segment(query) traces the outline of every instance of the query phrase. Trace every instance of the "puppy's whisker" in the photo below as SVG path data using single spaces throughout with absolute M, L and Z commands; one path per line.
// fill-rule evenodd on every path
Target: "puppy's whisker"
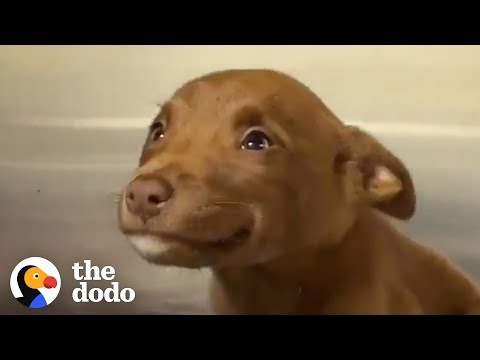
M 114 198 L 113 199 L 114 204 L 118 205 L 121 201 L 122 197 L 122 192 L 120 191 L 113 191 L 115 192 L 110 192 L 109 195 L 110 195 Z
M 248 206 L 251 205 L 245 202 L 229 201 L 218 201 L 211 204 L 214 205 L 239 205 Z

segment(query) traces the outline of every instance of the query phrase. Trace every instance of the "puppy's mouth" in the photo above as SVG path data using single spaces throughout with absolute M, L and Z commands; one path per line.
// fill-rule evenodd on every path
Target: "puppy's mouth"
M 173 244 L 185 245 L 193 249 L 200 251 L 210 250 L 227 251 L 231 250 L 245 243 L 251 237 L 251 231 L 249 228 L 243 227 L 234 232 L 232 235 L 226 237 L 222 237 L 211 239 L 203 239 L 190 237 L 175 233 L 159 231 L 155 232 L 147 231 L 137 232 L 131 235 L 139 235 L 148 236 L 155 239 L 164 244 Z

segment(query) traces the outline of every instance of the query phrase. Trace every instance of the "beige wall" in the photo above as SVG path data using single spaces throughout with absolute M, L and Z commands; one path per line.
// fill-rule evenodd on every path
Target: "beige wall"
M 183 80 L 210 71 L 225 68 L 270 67 L 286 71 L 298 77 L 309 85 L 345 120 L 382 122 L 479 123 L 480 113 L 480 46 L 475 46 L 0 46 L 0 113 L 3 121 L 21 115 L 25 118 L 37 116 L 58 116 L 60 121 L 66 121 L 64 116 L 119 116 L 123 117 L 150 116 L 156 102 L 166 98 Z

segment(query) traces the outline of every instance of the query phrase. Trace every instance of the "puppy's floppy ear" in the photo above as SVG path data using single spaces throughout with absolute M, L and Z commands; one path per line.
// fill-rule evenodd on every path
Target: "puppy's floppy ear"
M 386 214 L 402 220 L 408 220 L 414 215 L 416 208 L 416 197 L 414 185 L 410 174 L 403 162 L 390 152 L 387 148 L 371 135 L 357 127 L 353 126 L 345 126 L 343 136 L 344 146 L 340 155 L 343 160 L 343 162 L 355 167 L 360 176 L 360 183 L 362 195 L 371 205 Z

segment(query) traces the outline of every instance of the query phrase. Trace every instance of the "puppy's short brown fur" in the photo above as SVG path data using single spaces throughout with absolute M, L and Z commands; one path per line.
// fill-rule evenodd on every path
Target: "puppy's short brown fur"
M 395 229 L 387 217 L 408 220 L 414 215 L 416 203 L 414 185 L 406 166 L 377 140 L 360 129 L 343 124 L 310 89 L 286 74 L 270 70 L 229 70 L 209 74 L 187 82 L 163 106 L 151 126 L 134 180 L 123 193 L 119 208 L 119 225 L 122 232 L 128 235 L 134 247 L 147 261 L 160 265 L 192 268 L 209 267 L 213 271 L 212 308 L 218 314 L 467 314 L 480 312 L 480 292 L 470 279 L 443 256 L 413 241 Z

